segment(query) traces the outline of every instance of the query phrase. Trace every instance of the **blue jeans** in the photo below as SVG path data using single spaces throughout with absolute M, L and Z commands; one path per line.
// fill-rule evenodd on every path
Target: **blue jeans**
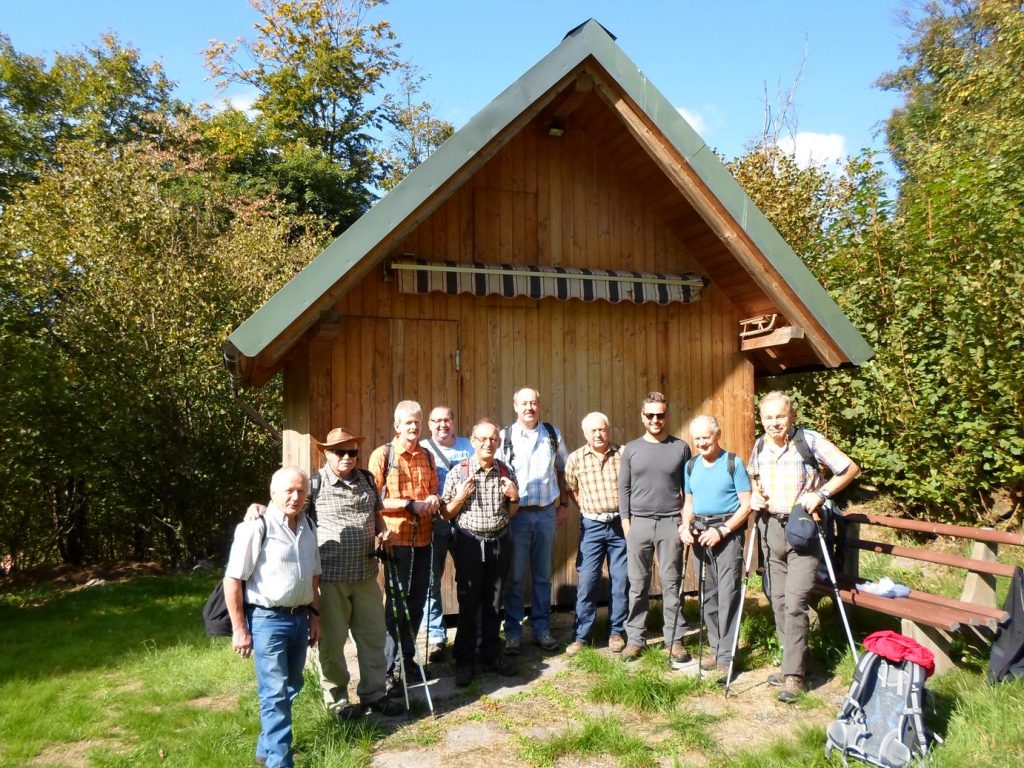
M 446 644 L 447 638 L 441 594 L 442 579 L 449 550 L 454 556 L 454 539 L 450 522 L 436 520 L 434 524 L 433 541 L 433 582 L 429 591 L 427 601 L 427 636 L 430 644 Z
M 575 628 L 575 640 L 586 643 L 590 638 L 596 616 L 595 596 L 601 581 L 602 567 L 607 557 L 609 571 L 609 632 L 614 635 L 623 635 L 628 612 L 628 591 L 626 541 L 623 535 L 621 519 L 617 517 L 610 523 L 603 523 L 580 516 L 581 530 L 577 560 L 578 582 Z
M 521 509 L 511 520 L 513 541 L 512 564 L 505 596 L 505 639 L 520 639 L 522 632 L 522 622 L 525 615 L 524 598 L 524 580 L 528 566 L 531 573 L 532 591 L 530 621 L 534 637 L 538 638 L 550 634 L 549 620 L 550 616 L 552 557 L 555 535 L 556 502 L 539 509 Z
M 303 668 L 305 663 L 309 638 L 308 617 L 305 612 L 294 614 L 282 613 L 250 605 L 247 610 L 253 641 L 253 648 L 259 703 L 261 730 L 255 753 L 257 757 L 265 757 L 268 768 L 293 767 L 292 746 L 292 703 L 303 687 Z

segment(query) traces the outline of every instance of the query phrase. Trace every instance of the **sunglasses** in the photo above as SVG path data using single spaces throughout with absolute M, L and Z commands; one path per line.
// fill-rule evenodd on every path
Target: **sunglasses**
M 359 448 L 353 448 L 351 449 L 331 449 L 330 452 L 341 458 L 347 457 L 354 458 L 358 457 L 359 453 Z
M 667 413 L 662 412 L 660 413 L 654 413 L 642 412 L 643 417 L 649 421 L 658 420 L 665 420 L 667 417 Z

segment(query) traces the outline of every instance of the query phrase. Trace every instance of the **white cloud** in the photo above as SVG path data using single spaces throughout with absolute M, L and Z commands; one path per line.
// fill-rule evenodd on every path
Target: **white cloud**
M 259 92 L 255 89 L 247 89 L 247 90 L 228 94 L 224 96 L 215 105 L 210 105 L 214 112 L 220 112 L 229 108 L 234 108 L 244 113 L 250 118 L 254 116 L 255 112 L 253 106 L 256 100 L 259 96 Z
M 799 132 L 793 137 L 779 138 L 778 145 L 780 149 L 793 157 L 799 167 L 806 168 L 813 164 L 819 166 L 826 167 L 845 160 L 847 156 L 846 143 L 846 137 L 841 134 L 831 133 Z
M 708 122 L 701 113 L 682 107 L 677 107 L 678 112 L 699 135 L 704 136 L 709 130 Z

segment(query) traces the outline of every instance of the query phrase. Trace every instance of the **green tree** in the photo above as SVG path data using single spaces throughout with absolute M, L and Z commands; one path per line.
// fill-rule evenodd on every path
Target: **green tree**
M 110 146 L 135 140 L 152 134 L 154 114 L 168 114 L 177 108 L 170 96 L 172 86 L 158 63 L 143 64 L 139 50 L 123 46 L 114 34 L 106 34 L 97 44 L 72 54 L 57 54 L 49 69 L 43 59 L 18 53 L 7 36 L 0 35 L 0 206 L 8 202 L 17 187 L 37 178 L 38 174 L 53 164 L 59 143 L 77 139 L 90 141 L 99 146 Z
M 379 185 L 388 192 L 454 133 L 454 127 L 450 122 L 435 118 L 430 102 L 416 100 L 426 79 L 411 67 L 402 73 L 397 95 L 390 97 L 390 109 L 392 129 L 391 143 L 381 153 L 385 174 Z

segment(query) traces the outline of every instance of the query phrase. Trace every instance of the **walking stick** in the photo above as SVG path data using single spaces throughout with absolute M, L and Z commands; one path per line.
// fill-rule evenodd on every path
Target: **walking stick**
M 397 573 L 398 569 L 397 564 L 394 567 L 395 576 L 398 586 L 399 594 L 407 627 L 411 633 L 411 619 L 404 590 Z M 428 683 L 424 668 L 422 664 L 417 662 L 414 657 L 413 662 L 419 670 L 420 676 L 424 686 L 425 695 L 431 716 L 434 717 L 434 711 Z M 406 692 L 408 691 L 404 666 L 403 663 L 403 673 L 402 677 Z
M 704 630 L 704 607 L 705 593 L 704 595 L 706 563 L 704 557 L 700 557 L 699 586 L 699 627 L 700 631 L 699 635 L 698 660 L 698 681 L 702 681 L 702 667 L 701 660 L 703 656 Z M 708 547 L 701 547 L 705 556 L 709 554 Z
M 390 591 L 392 617 L 395 623 L 397 638 L 396 638 L 398 662 L 403 688 L 406 710 L 409 711 L 409 703 L 408 682 L 406 678 L 403 652 L 401 622 L 399 617 L 397 604 L 398 600 L 398 591 L 396 584 L 400 586 L 397 566 L 390 557 L 385 557 L 384 562 L 386 580 L 385 581 L 385 589 Z
M 838 587 L 833 566 L 827 547 L 825 539 L 821 529 L 819 520 L 815 518 L 815 525 L 827 570 L 833 589 L 835 602 L 841 616 L 852 654 L 855 666 L 859 661 L 859 658 L 853 638 L 852 633 Z
M 679 587 L 677 593 L 677 597 L 676 612 L 672 632 L 671 642 L 668 647 L 668 663 L 670 669 L 674 669 L 672 659 L 671 645 L 675 643 L 677 636 L 679 618 L 683 611 L 684 589 L 688 565 L 690 550 L 690 545 L 684 545 L 683 552 L 683 559 Z
M 725 685 L 725 698 L 728 698 L 733 674 L 735 657 L 737 652 L 745 594 L 747 589 L 752 563 L 753 552 L 757 538 L 757 527 L 755 523 L 751 531 L 751 538 L 744 565 L 744 577 L 741 590 L 738 609 L 735 624 L 735 631 L 733 639 Z

